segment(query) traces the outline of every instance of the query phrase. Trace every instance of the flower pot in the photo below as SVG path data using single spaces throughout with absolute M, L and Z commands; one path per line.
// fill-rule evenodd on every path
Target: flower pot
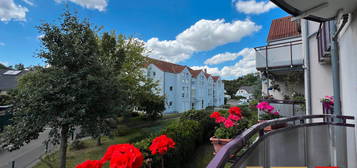
M 287 127 L 287 123 L 281 123 L 279 124 L 271 125 L 271 129 L 274 129 L 272 130 L 277 129 L 278 129 L 282 128 Z
M 269 126 L 265 127 L 264 130 L 266 132 L 268 132 L 272 130 L 282 128 L 287 127 L 287 123 L 282 123 L 280 124 L 276 124 Z M 267 120 L 259 120 L 258 122 L 260 123 L 265 121 Z
M 219 152 L 222 147 L 226 144 L 228 143 L 233 139 L 221 139 L 213 137 L 211 137 L 210 140 L 213 145 L 215 152 L 215 153 Z

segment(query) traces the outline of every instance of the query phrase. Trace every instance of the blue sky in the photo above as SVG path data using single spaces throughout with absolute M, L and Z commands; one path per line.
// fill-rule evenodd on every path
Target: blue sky
M 255 68 L 254 53 L 252 48 L 265 44 L 271 20 L 289 15 L 268 1 L 256 0 L 238 0 L 233 2 L 225 0 L 124 0 L 0 0 L 0 62 L 9 65 L 22 63 L 27 66 L 34 65 L 44 65 L 43 61 L 35 56 L 40 47 L 39 34 L 35 27 L 44 22 L 55 22 L 64 10 L 66 3 L 73 10 L 78 11 L 80 18 L 89 18 L 92 23 L 99 26 L 103 26 L 106 31 L 114 30 L 118 33 L 137 38 L 145 42 L 149 56 L 189 66 L 195 68 L 205 68 L 211 73 L 221 76 L 226 79 L 232 79 L 250 72 L 254 72 Z

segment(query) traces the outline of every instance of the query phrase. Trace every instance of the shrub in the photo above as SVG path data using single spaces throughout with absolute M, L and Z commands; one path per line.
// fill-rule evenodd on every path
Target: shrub
M 203 133 L 202 140 L 208 139 L 209 137 L 213 135 L 214 127 L 216 126 L 215 122 L 211 120 L 209 116 L 210 116 L 211 112 L 210 110 L 191 110 L 181 114 L 180 121 L 185 120 L 191 120 L 198 121 L 203 128 Z
M 72 142 L 71 147 L 71 149 L 74 150 L 80 150 L 85 148 L 86 147 L 84 143 L 81 141 L 77 139 L 76 139 Z
M 134 144 L 138 148 L 140 149 L 146 159 L 152 159 L 151 163 L 152 167 L 160 167 L 161 163 L 157 156 L 152 156 L 150 151 L 148 149 L 154 137 L 164 134 L 173 139 L 176 143 L 175 149 L 170 151 L 164 156 L 165 162 L 165 167 L 170 168 L 170 167 L 175 168 L 183 167 L 184 164 L 192 158 L 194 153 L 197 148 L 204 140 L 208 140 L 213 134 L 214 128 L 216 124 L 209 118 L 210 110 L 191 110 L 186 112 L 182 113 L 179 120 L 174 122 L 169 125 L 164 129 L 156 134 L 152 134 Z M 146 164 L 146 162 L 143 163 Z
M 118 126 L 117 127 L 117 128 L 112 131 L 111 134 L 113 136 L 123 136 L 127 135 L 132 131 L 129 127 L 122 125 Z

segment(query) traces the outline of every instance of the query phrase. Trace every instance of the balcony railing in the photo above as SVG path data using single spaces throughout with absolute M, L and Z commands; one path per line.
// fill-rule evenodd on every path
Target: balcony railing
M 302 44 L 301 40 L 294 40 L 296 41 L 291 41 L 287 42 L 272 44 L 265 46 L 257 47 L 255 48 L 256 54 L 256 68 L 259 70 L 263 70 L 280 68 L 291 67 L 298 67 L 303 65 L 304 63 L 304 58 L 302 52 Z
M 265 99 L 260 101 L 265 101 L 270 103 L 270 105 L 274 107 L 280 114 L 280 115 L 284 117 L 301 116 L 306 114 L 305 110 L 304 110 L 303 106 L 305 103 L 306 102 L 302 101 L 284 100 L 270 99 Z M 259 111 L 259 114 L 264 113 L 263 111 Z
M 350 124 L 347 120 L 354 120 L 353 116 L 336 116 L 335 115 L 320 115 L 298 116 L 287 118 L 283 118 L 262 122 L 255 125 L 245 131 L 236 137 L 222 148 L 209 163 L 208 168 L 221 168 L 225 167 L 244 168 L 248 166 L 259 166 L 263 167 L 280 166 L 307 166 L 309 167 L 333 165 L 334 156 L 333 151 L 337 152 L 346 153 L 346 146 L 342 147 L 333 143 L 337 140 L 342 140 L 347 136 L 333 136 L 330 130 L 339 130 L 335 132 L 354 132 L 354 124 Z M 263 128 L 278 124 L 284 124 L 287 126 L 267 132 Z

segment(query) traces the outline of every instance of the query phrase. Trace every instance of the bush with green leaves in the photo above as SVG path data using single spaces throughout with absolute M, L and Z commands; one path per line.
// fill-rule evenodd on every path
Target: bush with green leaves
M 205 138 L 207 141 L 209 137 L 212 136 L 215 124 L 213 120 L 212 122 L 209 117 L 210 113 L 209 111 L 201 110 L 191 110 L 182 114 L 179 120 L 172 123 L 163 130 L 158 133 L 151 136 L 140 141 L 135 143 L 135 146 L 140 149 L 143 153 L 145 158 L 152 158 L 152 167 L 160 167 L 160 161 L 157 156 L 152 156 L 150 151 L 148 149 L 151 144 L 153 138 L 159 135 L 165 134 L 176 142 L 175 149 L 170 151 L 164 156 L 165 162 L 165 167 L 171 167 L 175 168 L 182 167 L 194 156 L 192 156 L 197 148 L 202 142 Z

